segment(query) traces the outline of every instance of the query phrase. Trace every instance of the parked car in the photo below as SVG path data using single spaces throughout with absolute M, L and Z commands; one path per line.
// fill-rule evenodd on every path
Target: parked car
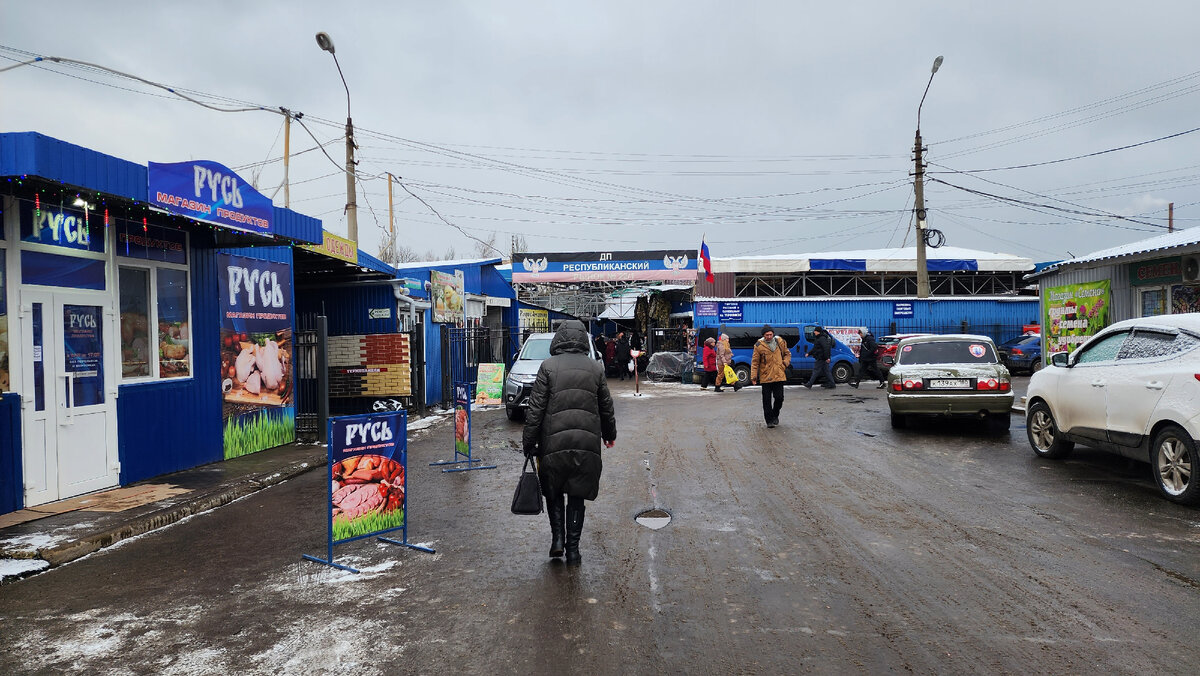
M 1040 334 L 1023 334 L 998 345 L 997 350 L 1003 363 L 1009 368 L 1010 372 L 1025 371 L 1032 373 L 1040 369 L 1043 365 Z
M 702 345 L 708 337 L 716 337 L 720 331 L 728 334 L 734 359 L 734 368 L 740 381 L 750 383 L 750 366 L 754 345 L 761 337 L 762 324 L 726 324 L 719 330 L 715 326 L 698 329 L 698 344 Z M 810 378 L 815 361 L 806 354 L 813 344 L 813 330 L 821 325 L 814 323 L 799 324 L 771 324 L 776 334 L 786 342 L 791 352 L 791 382 L 799 382 Z M 857 357 L 851 349 L 831 335 L 834 342 L 830 363 L 831 372 L 836 382 L 845 383 L 853 377 Z M 702 368 L 702 350 L 698 350 L 696 363 L 698 370 Z
M 504 401 L 507 415 L 510 420 L 517 421 L 522 420 L 528 407 L 528 402 L 541 362 L 550 357 L 550 347 L 555 333 L 535 333 L 527 337 L 506 377 L 504 389 Z M 588 341 L 590 357 L 598 358 L 592 341 Z
M 991 431 L 1001 433 L 1010 429 L 1012 400 L 1010 373 L 999 361 L 993 342 L 986 336 L 964 334 L 907 337 L 899 342 L 896 361 L 888 376 L 888 400 L 893 428 L 905 428 L 913 415 L 929 415 L 978 418 L 986 422 Z
M 1196 441 L 1200 436 L 1200 349 L 1200 314 L 1194 313 L 1126 320 L 1107 327 L 1071 353 L 1055 353 L 1050 366 L 1032 375 L 1027 392 L 1027 437 L 1035 453 L 1042 458 L 1065 458 L 1077 443 L 1149 463 L 1158 488 L 1167 500 L 1188 504 L 1200 502 L 1197 474 L 1200 470 Z
M 909 337 L 932 335 L 928 333 L 906 333 L 902 334 L 894 334 L 886 335 L 878 339 L 879 350 L 877 354 L 877 362 L 881 370 L 886 374 L 895 363 L 895 357 L 898 344 L 902 339 Z

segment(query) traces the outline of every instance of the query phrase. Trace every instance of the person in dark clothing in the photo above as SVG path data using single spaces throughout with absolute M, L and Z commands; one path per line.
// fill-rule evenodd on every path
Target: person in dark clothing
M 631 358 L 631 346 L 624 332 L 618 333 L 615 354 L 615 362 L 620 380 L 625 380 L 630 374 L 628 367 Z
M 702 362 L 704 374 L 702 378 L 702 389 L 707 389 L 710 384 L 715 385 L 717 377 L 717 354 L 715 348 L 715 339 L 710 337 L 705 340 L 702 352 Z
M 603 335 L 596 335 L 593 341 L 593 345 L 595 352 L 595 358 L 601 361 L 604 357 L 605 349 L 604 350 L 605 342 Z
M 851 387 L 858 388 L 864 374 L 876 378 L 879 382 L 878 389 L 886 388 L 886 378 L 878 367 L 876 353 L 878 349 L 878 345 L 871 333 L 865 329 L 859 329 L 861 339 L 858 356 L 859 360 L 854 382 L 850 383 Z
M 605 342 L 604 357 L 605 369 L 606 375 L 612 375 L 613 373 L 616 349 L 616 340 L 606 338 Z
M 544 360 L 539 368 L 530 398 L 522 439 L 525 456 L 538 458 L 537 467 L 552 531 L 551 558 L 566 555 L 566 563 L 574 565 L 581 563 L 579 545 L 585 513 L 584 501 L 596 499 L 602 470 L 601 445 L 612 448 L 617 432 L 613 402 L 601 367 L 588 355 L 588 335 L 582 321 L 568 320 L 561 325 L 551 342 L 550 358 Z M 566 494 L 566 509 L 562 503 Z
M 837 387 L 830 371 L 830 362 L 833 346 L 833 339 L 822 327 L 815 327 L 813 331 L 813 346 L 809 351 L 808 355 L 814 359 L 814 367 L 809 380 L 804 387 L 811 389 L 820 377 L 824 377 L 826 381 L 825 388 L 830 389 Z

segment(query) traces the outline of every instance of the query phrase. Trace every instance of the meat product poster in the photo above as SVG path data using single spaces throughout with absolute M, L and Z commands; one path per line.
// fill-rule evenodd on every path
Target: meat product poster
M 337 417 L 329 419 L 329 436 L 328 453 L 331 478 L 329 497 L 330 519 L 330 541 L 334 544 L 376 535 L 406 527 L 406 411 Z
M 295 438 L 295 410 L 293 398 L 292 349 L 292 273 L 289 265 L 222 253 L 217 257 L 220 303 L 220 343 L 224 457 L 228 459 L 293 442 Z
M 470 394 L 471 384 L 466 382 L 455 382 L 455 406 L 454 417 L 455 439 L 454 443 L 456 456 L 463 455 L 470 459 L 470 421 L 471 405 Z

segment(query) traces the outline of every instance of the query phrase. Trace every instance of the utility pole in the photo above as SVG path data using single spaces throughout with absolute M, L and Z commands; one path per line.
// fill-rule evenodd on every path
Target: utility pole
M 355 173 L 353 129 L 351 118 L 348 113 L 346 125 L 346 168 L 347 202 L 346 209 L 348 224 L 348 238 L 353 241 L 358 242 L 357 211 L 356 206 Z
M 1168 212 L 1168 233 L 1173 233 L 1174 230 L 1173 225 L 1173 207 L 1174 207 L 1173 203 L 1169 203 Z
M 926 257 L 926 212 L 924 200 L 923 185 L 924 164 L 922 157 L 923 150 L 920 129 L 920 112 L 934 75 L 938 70 L 943 61 L 943 56 L 937 56 L 933 64 L 930 77 L 918 108 L 914 148 L 915 168 L 915 214 L 917 222 L 917 298 L 928 298 L 931 294 Z
M 292 120 L 292 113 L 286 109 L 281 109 L 285 116 L 284 145 L 283 183 L 285 208 L 290 208 L 290 194 L 289 173 L 290 151 L 290 127 Z
M 388 184 L 389 223 L 389 234 L 394 242 L 394 207 L 392 181 L 393 175 L 387 172 Z

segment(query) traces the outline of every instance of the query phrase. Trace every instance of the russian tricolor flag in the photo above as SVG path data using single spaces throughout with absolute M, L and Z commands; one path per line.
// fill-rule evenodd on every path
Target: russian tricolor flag
M 712 264 L 709 250 L 702 236 L 702 244 L 700 250 L 700 257 L 703 263 L 705 272 L 705 280 L 712 284 L 715 280 L 712 270 Z

